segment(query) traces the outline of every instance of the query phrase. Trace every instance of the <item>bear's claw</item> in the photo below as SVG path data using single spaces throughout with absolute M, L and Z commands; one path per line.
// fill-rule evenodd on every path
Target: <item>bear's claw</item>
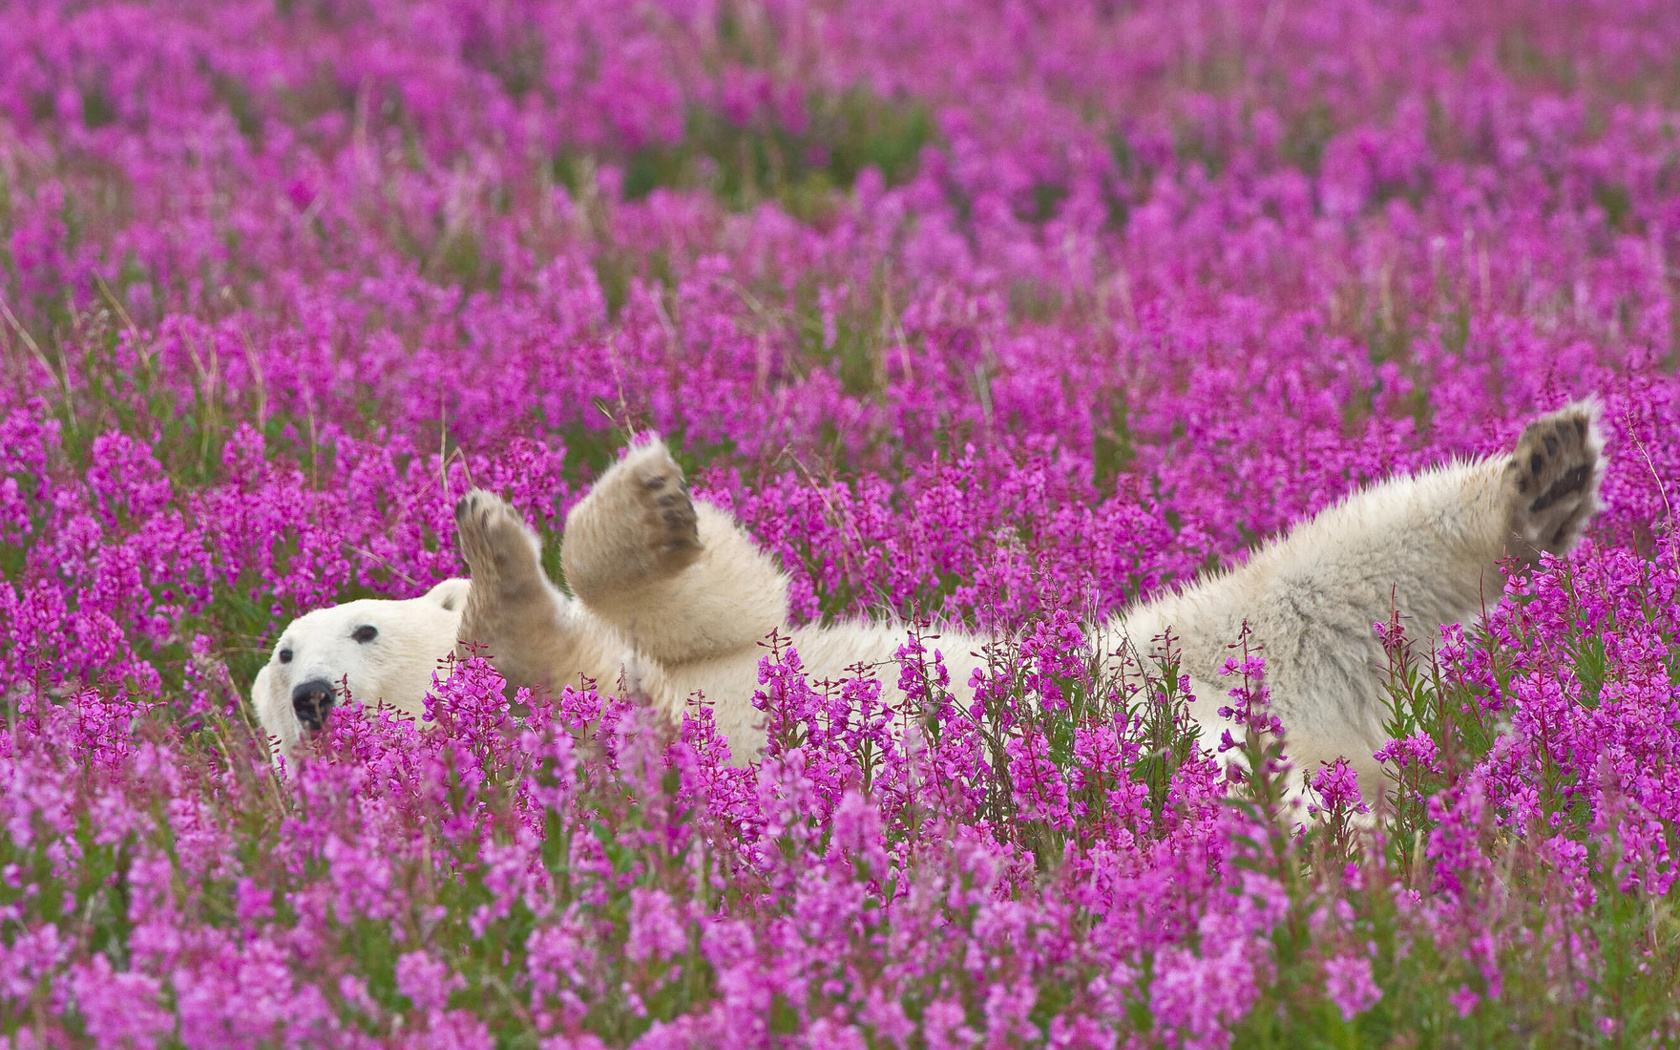
M 540 563 L 540 542 L 519 514 L 501 498 L 487 491 L 474 489 L 461 499 L 455 507 L 458 547 L 468 566 L 475 593 L 484 591 L 487 601 L 491 591 L 501 590 L 503 601 L 519 596 L 543 578 Z

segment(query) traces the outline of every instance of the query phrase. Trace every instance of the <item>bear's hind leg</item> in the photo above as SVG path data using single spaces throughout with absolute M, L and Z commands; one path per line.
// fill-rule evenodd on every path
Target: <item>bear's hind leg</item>
M 752 649 L 758 641 L 786 622 L 786 581 L 778 568 L 724 510 L 690 500 L 683 473 L 659 438 L 649 437 L 632 446 L 625 458 L 606 471 L 587 496 L 568 515 L 562 549 L 563 573 L 572 593 L 595 615 L 618 631 L 636 650 L 659 663 L 676 665 Z
M 1578 402 L 1530 423 L 1524 430 L 1505 470 L 1505 484 L 1509 501 L 1508 553 L 1533 564 L 1543 551 L 1562 556 L 1574 546 L 1583 528 L 1600 507 L 1597 496 L 1604 469 L 1602 439 L 1597 426 L 1597 407 L 1591 402 Z

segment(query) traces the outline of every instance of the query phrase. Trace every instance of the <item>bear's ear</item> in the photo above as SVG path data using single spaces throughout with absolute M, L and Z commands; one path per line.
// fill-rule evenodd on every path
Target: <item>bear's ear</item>
M 455 612 L 464 609 L 470 588 L 470 581 L 462 578 L 453 578 L 434 586 L 422 599 L 435 604 L 447 611 Z

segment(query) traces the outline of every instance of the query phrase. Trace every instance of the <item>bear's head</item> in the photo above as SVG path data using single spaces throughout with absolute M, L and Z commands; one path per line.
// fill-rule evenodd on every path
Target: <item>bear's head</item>
M 320 730 L 346 695 L 368 705 L 382 704 L 412 715 L 419 715 L 439 661 L 455 650 L 457 632 L 470 588 L 468 579 L 451 579 L 439 584 L 423 596 L 406 600 L 358 600 L 310 612 L 292 622 L 281 634 L 267 665 L 257 675 L 252 686 L 252 703 L 264 731 L 279 744 L 277 755 L 290 755 L 306 734 Z

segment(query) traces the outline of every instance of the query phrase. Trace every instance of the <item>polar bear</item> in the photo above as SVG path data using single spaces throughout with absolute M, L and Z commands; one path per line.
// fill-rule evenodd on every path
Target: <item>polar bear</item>
M 464 579 L 447 579 L 420 597 L 406 600 L 363 599 L 313 611 L 293 621 L 281 634 L 267 663 L 252 682 L 252 703 L 265 734 L 276 743 L 275 759 L 294 754 L 306 731 L 319 731 L 345 691 L 357 700 L 372 705 L 382 703 L 410 716 L 420 715 L 433 672 L 455 649 L 470 583 Z
M 1595 402 L 1578 402 L 1528 424 L 1512 452 L 1390 479 L 1354 494 L 1256 551 L 1244 562 L 1087 629 L 1112 671 L 1148 668 L 1169 631 L 1194 698 L 1188 709 L 1206 741 L 1217 741 L 1230 724 L 1217 711 L 1229 701 L 1219 673 L 1245 626 L 1266 661 L 1266 681 L 1296 770 L 1305 773 L 1341 756 L 1349 760 L 1368 799 L 1383 788 L 1383 775 L 1372 753 L 1383 743 L 1385 654 L 1372 626 L 1399 611 L 1413 639 L 1432 643 L 1443 625 L 1470 620 L 1501 599 L 1503 559 L 1531 566 L 1543 552 L 1566 554 L 1596 510 L 1604 463 Z M 786 576 L 725 510 L 689 499 L 683 473 L 657 437 L 635 443 L 568 514 L 562 539 L 562 571 L 574 597 L 568 598 L 545 576 L 537 534 L 498 496 L 476 489 L 457 505 L 458 542 L 473 579 L 460 626 L 462 644 L 482 643 L 510 685 L 554 689 L 589 678 L 606 686 L 620 681 L 676 720 L 696 693 L 708 700 L 737 760 L 755 756 L 766 740 L 752 701 L 763 640 L 775 629 L 792 642 L 812 680 L 848 678 L 856 667 L 887 667 L 907 636 L 903 625 L 787 626 Z M 964 691 L 987 639 L 945 630 L 938 641 L 956 692 Z M 897 674 L 883 674 L 884 699 L 895 700 Z

